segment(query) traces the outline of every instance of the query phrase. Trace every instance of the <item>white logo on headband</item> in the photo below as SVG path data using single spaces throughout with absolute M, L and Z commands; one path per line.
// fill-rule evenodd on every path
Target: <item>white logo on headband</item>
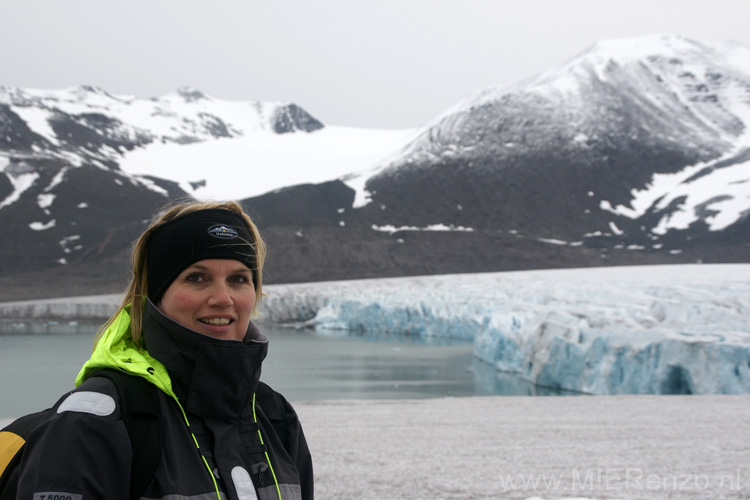
M 238 232 L 234 228 L 220 224 L 212 226 L 208 229 L 208 233 L 217 238 L 224 239 L 232 239 L 238 237 Z

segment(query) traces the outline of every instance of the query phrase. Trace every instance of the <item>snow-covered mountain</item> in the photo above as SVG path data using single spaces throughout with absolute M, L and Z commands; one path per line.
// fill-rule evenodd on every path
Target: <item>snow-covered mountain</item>
M 322 124 L 294 104 L 240 103 L 216 100 L 188 88 L 160 98 L 148 99 L 112 95 L 101 89 L 83 86 L 59 91 L 50 91 L 0 87 L 0 224 L 6 236 L 0 249 L 0 277 L 39 271 L 43 275 L 76 262 L 86 264 L 72 273 L 96 278 L 103 269 L 112 269 L 112 259 L 119 263 L 124 251 L 155 210 L 171 199 L 189 196 L 176 182 L 148 174 L 136 175 L 120 170 L 120 164 L 128 153 L 134 150 L 167 144 L 189 144 L 238 138 L 254 133 L 275 136 L 292 132 L 310 132 L 323 128 Z M 39 288 L 32 279 L 28 286 Z
M 190 88 L 185 88 L 158 98 L 145 99 L 110 94 L 101 88 L 83 86 L 62 90 L 40 90 L 0 87 L 0 123 L 5 123 L 5 142 L 0 148 L 0 156 L 5 149 L 10 160 L 27 157 L 55 159 L 75 167 L 85 164 L 117 170 L 139 182 L 154 177 L 175 182 L 189 196 L 214 199 L 239 199 L 260 194 L 289 184 L 326 181 L 371 165 L 406 142 L 407 131 L 385 131 L 327 127 L 294 103 L 237 102 L 217 99 Z M 149 180 L 145 183 L 158 191 Z
M 602 42 L 557 68 L 509 86 L 484 89 L 470 95 L 417 131 L 368 131 L 324 126 L 296 105 L 222 101 L 188 88 L 154 100 L 113 95 L 92 87 L 53 91 L 0 88 L 0 225 L 11 235 L 0 249 L 0 285 L 19 297 L 39 296 L 33 272 L 67 285 L 47 295 L 92 293 L 91 284 L 114 283 L 113 274 L 126 272 L 122 254 L 158 205 L 182 196 L 242 199 L 258 221 L 271 247 L 267 278 L 279 282 L 559 267 L 690 262 L 748 262 L 750 249 L 750 47 L 708 43 L 667 35 L 650 37 Z
M 711 232 L 746 227 L 750 200 L 750 48 L 733 44 L 711 44 L 669 35 L 601 42 L 563 65 L 513 85 L 479 90 L 439 116 L 411 143 L 357 183 L 364 186 L 362 203 L 372 202 L 371 214 L 382 224 L 424 225 L 437 223 L 491 230 L 515 230 L 533 237 L 553 239 L 569 245 L 602 245 L 605 238 L 646 249 L 658 249 L 670 244 L 674 250 L 688 238 L 709 237 Z M 416 203 L 407 192 L 430 198 L 432 204 Z
M 108 158 L 114 153 L 101 146 L 93 148 L 107 138 L 121 142 L 130 141 L 132 147 L 157 141 L 185 144 L 209 139 L 238 137 L 254 131 L 262 130 L 284 133 L 299 131 L 311 132 L 323 128 L 323 124 L 293 103 L 238 102 L 215 99 L 195 89 L 185 88 L 158 98 L 143 99 L 131 96 L 113 95 L 100 88 L 84 85 L 79 87 L 61 90 L 41 90 L 0 87 L 0 103 L 8 107 L 4 112 L 18 115 L 36 136 L 31 145 L 32 151 L 43 152 L 46 145 L 49 154 L 56 155 L 61 147 L 69 146 Z M 103 138 L 98 141 L 80 144 L 80 138 L 75 135 L 82 127 Z M 123 153 L 122 147 L 117 153 Z

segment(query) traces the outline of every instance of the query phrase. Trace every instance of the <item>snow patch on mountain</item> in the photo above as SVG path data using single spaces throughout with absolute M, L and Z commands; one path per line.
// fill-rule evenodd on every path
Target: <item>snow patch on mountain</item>
M 13 190 L 4 200 L 0 201 L 0 209 L 1 209 L 14 203 L 19 200 L 22 194 L 34 185 L 35 181 L 39 178 L 39 174 L 35 172 L 29 172 L 27 173 L 23 173 L 16 175 L 8 175 L 8 178 L 11 183 Z
M 150 190 L 160 194 L 166 197 L 169 197 L 169 192 L 165 189 L 156 184 L 155 182 L 150 179 L 140 176 L 133 176 L 132 179 L 144 186 Z
M 53 219 L 45 223 L 43 222 L 33 222 L 29 224 L 29 228 L 35 231 L 43 231 L 51 228 L 56 226 L 56 221 L 57 220 Z
M 555 239 L 541 238 L 537 238 L 537 241 L 550 244 L 559 245 L 564 246 L 562 245 L 578 246 L 582 245 L 582 242 L 571 242 Z
M 408 226 L 401 226 L 397 227 L 392 225 L 384 225 L 380 226 L 376 225 L 372 225 L 371 228 L 376 231 L 386 232 L 390 234 L 402 231 L 456 231 L 471 232 L 475 230 L 469 227 L 459 226 L 453 226 L 442 224 L 433 224 L 424 227 Z
M 65 176 L 69 169 L 69 167 L 63 167 L 53 178 L 49 185 L 43 189 L 45 193 L 50 191 L 63 182 Z
M 354 190 L 355 196 L 352 208 L 361 208 L 367 205 L 372 201 L 370 192 L 365 187 L 367 181 L 373 173 L 377 172 L 379 169 L 367 171 L 366 173 L 351 174 L 344 176 L 341 179 L 347 186 Z
M 54 131 L 49 123 L 52 113 L 50 110 L 36 107 L 10 106 L 10 109 L 26 122 L 27 126 L 35 133 L 41 136 L 55 146 L 61 146 Z
M 80 239 L 80 235 L 72 235 L 64 238 L 58 242 L 64 253 L 68 254 L 74 251 L 80 250 L 84 247 L 77 243 Z
M 750 204 L 750 148 L 738 155 L 726 156 L 721 159 L 688 167 L 674 174 L 654 174 L 646 189 L 632 191 L 633 197 L 629 207 L 622 205 L 614 207 L 607 201 L 602 201 L 599 207 L 612 213 L 636 219 L 644 215 L 650 210 L 662 211 L 676 202 L 679 206 L 678 210 L 663 215 L 651 232 L 662 235 L 671 229 L 686 229 L 695 221 L 704 220 L 712 231 L 725 229 L 747 215 Z
M 56 195 L 52 194 L 46 194 L 44 193 L 37 196 L 37 200 L 38 206 L 42 209 L 46 209 L 50 207 L 54 201 Z

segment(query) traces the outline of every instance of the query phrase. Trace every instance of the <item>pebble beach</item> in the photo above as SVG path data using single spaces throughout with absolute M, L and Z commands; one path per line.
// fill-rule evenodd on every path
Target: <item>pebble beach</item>
M 314 457 L 317 500 L 366 499 L 370 500 L 463 499 L 719 499 L 750 498 L 750 396 L 631 396 L 508 397 L 482 397 L 405 400 L 294 402 Z
M 316 478 L 316 498 L 327 500 L 348 499 L 574 499 L 713 499 L 750 498 L 750 396 L 633 396 L 517 397 L 482 397 L 397 401 L 336 401 L 296 404 L 313 454 Z

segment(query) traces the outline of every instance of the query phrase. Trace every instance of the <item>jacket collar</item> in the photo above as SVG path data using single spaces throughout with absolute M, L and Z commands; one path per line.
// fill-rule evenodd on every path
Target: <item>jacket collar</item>
M 162 314 L 149 300 L 144 302 L 144 332 L 149 348 L 155 348 L 164 362 L 144 348 L 138 349 L 133 341 L 130 331 L 130 306 L 125 307 L 113 320 L 100 337 L 89 360 L 85 362 L 76 379 L 75 385 L 79 386 L 95 372 L 104 368 L 111 368 L 144 378 L 164 392 L 182 402 L 192 399 L 198 409 L 197 413 L 222 413 L 218 407 L 214 410 L 200 408 L 200 402 L 210 405 L 212 401 L 224 408 L 229 407 L 241 411 L 247 406 L 246 399 L 251 399 L 260 375 L 261 363 L 267 352 L 267 337 L 251 322 L 244 343 L 237 341 L 223 341 L 206 336 L 182 326 Z M 201 380 L 193 391 L 190 382 L 192 378 L 191 373 L 201 376 Z M 204 354 L 200 355 L 203 341 L 215 347 L 207 347 Z M 204 378 L 205 370 L 211 372 Z M 221 353 L 229 353 L 226 358 Z M 179 376 L 179 381 L 172 382 Z M 173 343 L 175 352 L 171 351 Z M 211 388 L 210 383 L 217 384 Z
M 143 338 L 147 352 L 166 367 L 172 382 L 172 388 L 183 406 L 190 411 L 204 417 L 237 416 L 250 406 L 261 372 L 261 366 L 268 350 L 268 338 L 251 321 L 244 341 L 217 339 L 192 330 L 167 317 L 148 299 L 144 305 Z
M 170 396 L 175 397 L 167 370 L 162 363 L 155 359 L 145 350 L 138 348 L 132 338 L 130 327 L 130 304 L 117 314 L 98 338 L 90 358 L 85 362 L 76 379 L 75 385 L 79 386 L 95 372 L 104 368 L 112 368 L 136 376 L 144 378 Z

